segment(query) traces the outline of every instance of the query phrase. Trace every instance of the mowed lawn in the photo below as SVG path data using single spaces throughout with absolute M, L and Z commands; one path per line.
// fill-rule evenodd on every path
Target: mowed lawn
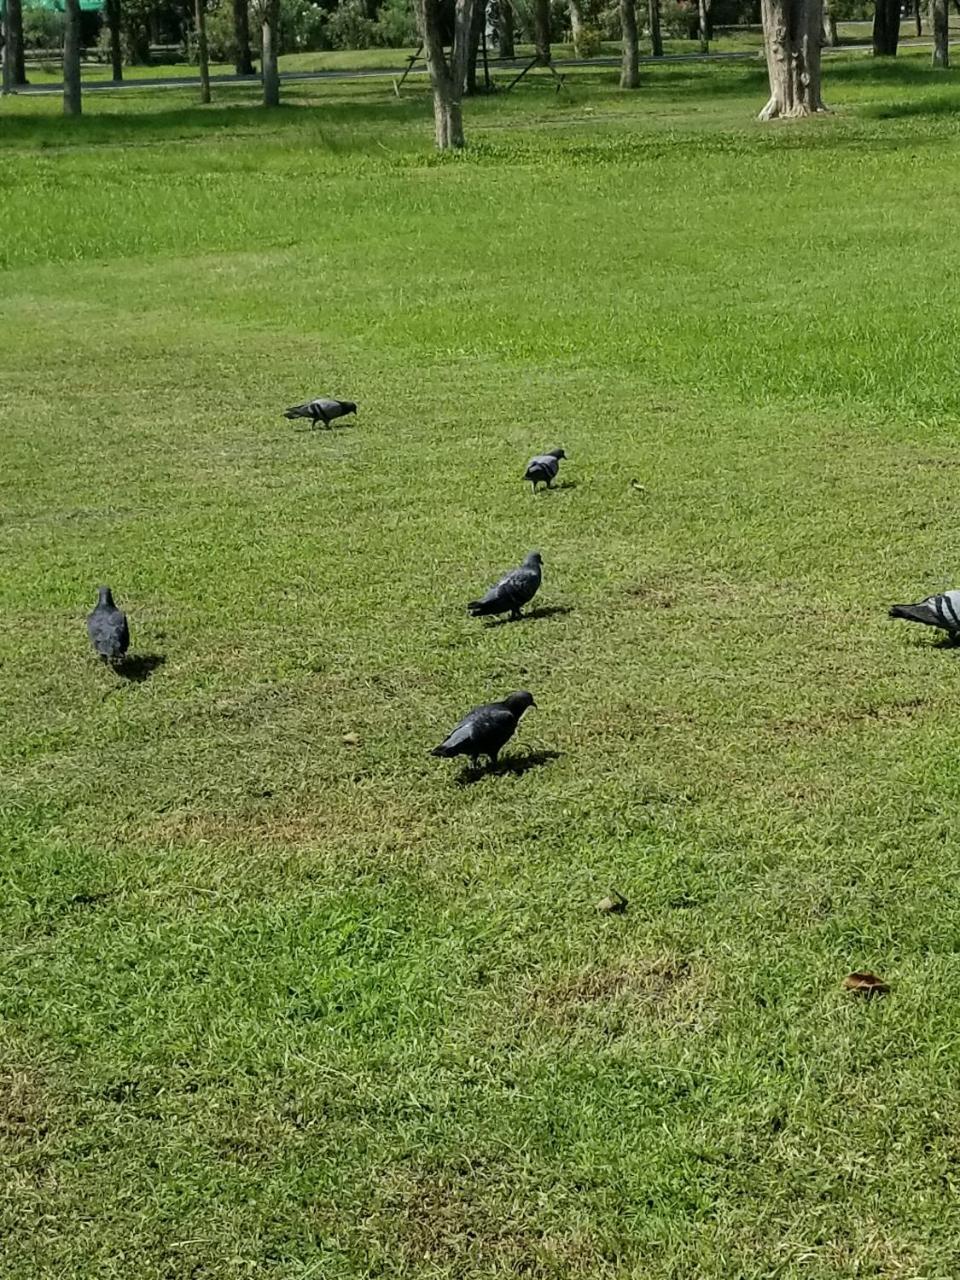
M 190 91 L 93 98 L 81 123 L 64 124 L 56 101 L 8 100 L 0 109 L 0 714 L 0 1153 L 3 1280 L 576 1276 L 671 1280 L 789 1277 L 954 1277 L 960 1252 L 960 652 L 886 616 L 887 605 L 958 584 L 960 77 L 927 71 L 927 52 L 884 68 L 862 58 L 830 63 L 824 93 L 836 112 L 803 125 L 757 126 L 765 79 L 761 65 L 646 69 L 640 93 L 620 94 L 615 71 L 577 75 L 559 97 L 543 82 L 468 107 L 469 155 L 437 161 L 424 86 L 299 86 L 272 115 L 236 88 L 202 111 Z M 537 697 L 498 773 L 476 779 L 428 753 L 469 706 L 526 686 Z M 534 547 L 546 563 L 537 617 L 500 627 L 468 619 L 464 603 Z M 82 622 L 102 581 L 128 610 L 143 680 L 124 680 L 93 663 Z M 317 392 L 356 399 L 358 419 L 328 432 L 297 429 L 281 410 Z M 567 450 L 560 489 L 533 497 L 521 478 L 528 457 L 555 444 Z M 879 972 L 891 994 L 865 1002 L 840 989 L 853 969 Z M 602 916 L 595 904 L 614 887 L 630 900 L 625 915 Z

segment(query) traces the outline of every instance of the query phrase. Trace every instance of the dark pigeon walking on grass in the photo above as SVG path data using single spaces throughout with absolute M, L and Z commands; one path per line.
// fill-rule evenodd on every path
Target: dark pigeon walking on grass
M 888 615 L 892 618 L 899 618 L 939 628 L 947 632 L 954 641 L 960 640 L 960 590 L 952 590 L 944 593 L 931 596 L 915 604 L 896 604 L 890 607 Z
M 315 424 L 322 422 L 329 427 L 332 421 L 345 415 L 356 414 L 357 406 L 352 402 L 322 397 L 287 409 L 284 414 L 287 419 L 306 418 L 310 420 Z
M 526 709 L 536 705 L 529 691 L 516 691 L 502 701 L 482 705 L 471 710 L 458 724 L 444 741 L 430 753 L 443 759 L 464 755 L 469 756 L 475 769 L 481 756 L 488 756 L 491 766 L 496 765 L 499 753 L 515 732 L 520 719 Z
M 521 618 L 521 608 L 531 600 L 540 588 L 542 577 L 542 558 L 539 552 L 531 552 L 526 557 L 521 566 L 507 573 L 479 599 L 468 603 L 468 612 L 474 617 L 503 614 L 509 612 L 512 620 Z
M 532 483 L 533 492 L 536 492 L 538 484 L 542 483 L 551 488 L 559 470 L 559 461 L 566 458 L 565 452 L 561 447 L 536 456 L 529 462 L 524 478 Z
M 98 601 L 96 606 L 87 618 L 87 628 L 89 637 L 95 651 L 102 661 L 115 664 L 121 661 L 126 654 L 129 646 L 129 630 L 126 615 L 116 607 L 110 587 L 102 586 L 98 590 Z

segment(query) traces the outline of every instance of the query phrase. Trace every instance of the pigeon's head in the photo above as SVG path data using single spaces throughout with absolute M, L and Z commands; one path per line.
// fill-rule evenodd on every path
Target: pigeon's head
M 342 402 L 344 414 L 356 414 L 357 410 L 357 405 L 353 402 Z
M 115 607 L 112 592 L 109 586 L 102 585 L 98 589 L 98 605 L 101 606 L 111 608 Z
M 525 567 L 536 568 L 542 567 L 542 557 L 540 551 L 532 551 L 525 558 L 524 563 Z
M 528 708 L 536 706 L 533 696 L 529 691 L 524 690 L 511 693 L 504 701 L 509 710 L 519 719 Z
M 549 455 L 559 460 L 567 458 L 564 448 L 556 448 L 549 451 Z

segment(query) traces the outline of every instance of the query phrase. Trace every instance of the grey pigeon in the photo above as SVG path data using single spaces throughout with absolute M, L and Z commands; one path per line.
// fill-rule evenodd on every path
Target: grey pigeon
M 87 631 L 96 654 L 105 662 L 118 663 L 125 655 L 129 646 L 129 633 L 126 615 L 116 607 L 110 588 L 102 585 L 98 590 L 98 601 L 96 606 L 87 618 Z
M 558 473 L 560 460 L 566 458 L 565 451 L 561 448 L 551 450 L 544 454 L 535 456 L 528 465 L 524 478 L 531 482 L 534 493 L 539 483 L 544 483 L 549 489 Z
M 326 427 L 335 419 L 350 414 L 356 414 L 357 407 L 355 403 L 341 400 L 321 397 L 287 409 L 284 414 L 287 419 L 308 418 L 315 424 L 322 421 Z
M 539 552 L 531 552 L 526 557 L 521 566 L 507 573 L 479 599 L 468 603 L 468 610 L 473 617 L 510 613 L 512 619 L 519 619 L 521 608 L 531 600 L 539 589 L 542 577 L 542 558 Z
M 496 764 L 499 753 L 515 732 L 521 716 L 527 708 L 536 705 L 532 695 L 526 691 L 516 691 L 502 701 L 482 705 L 471 710 L 457 725 L 445 740 L 430 753 L 444 759 L 466 754 L 476 768 L 480 756 L 487 756 L 492 766 Z
M 889 614 L 890 618 L 900 618 L 936 627 L 948 632 L 953 639 L 960 639 L 960 590 L 952 590 L 944 593 L 931 596 L 916 604 L 896 604 L 890 607 Z

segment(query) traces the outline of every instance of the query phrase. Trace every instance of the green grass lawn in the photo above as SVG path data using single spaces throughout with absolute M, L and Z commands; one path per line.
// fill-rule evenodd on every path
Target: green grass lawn
M 763 67 L 684 65 L 645 70 L 640 93 L 619 93 L 614 71 L 577 74 L 559 97 L 545 81 L 467 106 L 468 155 L 448 162 L 432 155 L 429 99 L 422 83 L 398 100 L 383 83 L 300 85 L 265 115 L 250 88 L 224 90 L 203 110 L 189 91 L 90 98 L 82 121 L 63 122 L 57 101 L 17 98 L 0 106 L 0 513 L 0 1147 L 3 1280 L 612 1277 L 646 1280 L 955 1276 L 959 1250 L 960 654 L 885 616 L 888 604 L 957 584 L 959 77 L 929 72 L 926 53 L 880 67 L 862 58 L 830 62 L 824 92 L 835 113 L 802 125 L 758 126 Z M 536 694 L 500 774 L 473 780 L 428 752 L 470 705 L 523 686 Z M 541 617 L 493 628 L 467 618 L 464 603 L 534 546 L 545 556 Z M 82 624 L 102 581 L 129 611 L 136 654 L 163 660 L 143 682 L 122 680 L 92 662 Z M 357 400 L 357 424 L 311 433 L 281 419 L 283 407 L 320 391 Z M 564 445 L 563 488 L 533 498 L 521 478 L 530 454 Z M 893 990 L 871 1003 L 844 995 L 842 977 L 861 967 L 881 973 Z M 626 915 L 601 916 L 594 904 L 614 886 L 631 900 Z

